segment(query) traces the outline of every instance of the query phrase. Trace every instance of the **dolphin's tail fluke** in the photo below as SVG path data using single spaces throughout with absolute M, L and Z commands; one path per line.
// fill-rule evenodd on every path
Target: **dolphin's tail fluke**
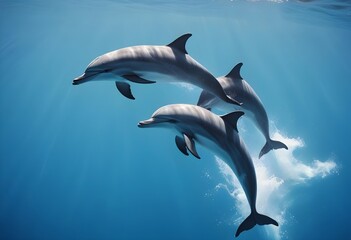
M 279 149 L 283 148 L 288 149 L 288 147 L 283 143 L 279 141 L 271 140 L 269 140 L 269 142 L 268 140 L 262 149 L 259 154 L 259 158 L 260 158 L 265 154 L 269 152 L 270 150 L 275 149 Z
M 267 225 L 272 224 L 276 226 L 279 226 L 279 224 L 273 219 L 267 216 L 260 214 L 256 212 L 254 213 L 252 212 L 240 225 L 237 230 L 235 237 L 238 237 L 242 232 L 250 229 L 254 227 L 256 224 L 261 225 Z

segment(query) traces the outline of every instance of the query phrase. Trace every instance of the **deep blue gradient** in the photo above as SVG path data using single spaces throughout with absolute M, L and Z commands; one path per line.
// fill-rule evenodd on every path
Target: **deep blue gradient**
M 268 1 L 251 2 L 237 1 L 178 1 L 164 3 L 160 1 L 80 1 L 0 1 L 0 223 L 0 239 L 233 239 L 237 226 L 237 211 L 232 197 L 225 191 L 214 191 L 217 184 L 224 181 L 210 151 L 200 147 L 201 160 L 183 156 L 174 145 L 174 135 L 163 129 L 137 129 L 138 121 L 146 119 L 159 107 L 173 103 L 196 103 L 200 92 L 198 88 L 191 90 L 177 86 L 164 84 L 145 85 L 131 84 L 136 101 L 127 100 L 116 90 L 113 82 L 92 82 L 73 87 L 72 80 L 83 72 L 90 61 L 103 53 L 127 46 L 148 44 L 153 45 L 167 44 L 188 31 L 193 34 L 187 45 L 188 52 L 216 76 L 227 74 L 236 63 L 243 62 L 242 75 L 258 93 L 277 128 L 289 136 L 303 139 L 307 147 L 295 154 L 311 159 L 334 159 L 338 166 L 338 174 L 313 180 L 290 193 L 294 203 L 288 211 L 293 218 L 285 228 L 287 238 L 296 240 L 305 239 L 350 239 L 351 128 L 351 66 L 351 26 L 350 3 L 343 1 L 334 5 L 325 0 L 320 6 L 313 1 L 303 1 L 275 3 Z M 238 239 L 268 239 L 261 226 L 242 234 Z M 263 143 L 263 137 L 258 135 L 254 155 Z

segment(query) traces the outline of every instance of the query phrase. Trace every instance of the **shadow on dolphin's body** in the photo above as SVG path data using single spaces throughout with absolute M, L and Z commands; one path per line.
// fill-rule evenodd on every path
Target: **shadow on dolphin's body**
M 252 213 L 241 223 L 236 233 L 236 238 L 241 232 L 253 228 L 256 224 L 261 225 L 272 224 L 278 226 L 278 223 L 273 219 L 267 216 L 258 213 L 256 209 L 257 183 L 255 171 L 253 163 L 244 143 L 239 137 L 237 127 L 237 121 L 244 113 L 240 111 L 235 112 L 222 116 L 218 116 L 211 112 L 199 106 L 184 104 L 174 104 L 165 106 L 160 108 L 154 113 L 150 119 L 144 121 L 140 121 L 138 125 L 140 128 L 155 127 L 161 127 L 175 129 L 177 133 L 175 139 L 176 145 L 183 154 L 188 155 L 189 150 L 196 158 L 200 158 L 195 143 L 198 143 L 213 151 L 217 155 L 221 157 L 232 170 L 235 174 L 244 190 Z
M 157 82 L 185 82 L 199 87 L 207 91 L 221 99 L 226 103 L 240 105 L 240 103 L 226 95 L 216 78 L 204 67 L 190 56 L 186 50 L 186 42 L 192 35 L 188 33 L 181 36 L 171 43 L 163 46 L 152 46 L 148 45 L 127 47 L 110 52 L 98 57 L 90 63 L 84 73 L 73 80 L 73 85 L 77 85 L 85 82 L 99 80 L 110 80 L 115 81 L 117 89 L 126 97 L 130 99 L 134 99 L 129 82 L 144 84 L 149 84 Z
M 242 106 L 234 106 L 227 104 L 209 92 L 205 90 L 203 90 L 199 98 L 197 105 L 209 109 L 217 108 L 228 112 L 232 112 L 236 110 L 240 110 L 244 111 L 247 116 L 254 122 L 256 126 L 264 136 L 266 140 L 266 142 L 259 154 L 259 158 L 273 149 L 278 149 L 282 148 L 289 149 L 283 142 L 273 140 L 270 138 L 268 117 L 264 107 L 260 99 L 251 86 L 242 78 L 240 74 L 240 70 L 243 64 L 239 63 L 225 76 L 217 78 L 224 90 L 226 94 L 233 98 L 242 103 Z

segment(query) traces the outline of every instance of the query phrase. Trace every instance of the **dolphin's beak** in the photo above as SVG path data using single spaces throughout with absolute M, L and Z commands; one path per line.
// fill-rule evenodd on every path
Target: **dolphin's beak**
M 150 118 L 150 119 L 142 121 L 139 122 L 138 125 L 139 128 L 144 128 L 148 127 L 154 123 L 155 123 L 154 118 Z
M 72 84 L 75 85 L 77 85 L 83 83 L 86 77 L 86 75 L 84 72 L 81 76 L 77 77 L 74 79 Z
M 154 117 L 151 118 L 147 120 L 141 121 L 138 123 L 138 127 L 143 128 L 150 127 L 154 127 L 152 126 L 157 125 L 163 123 L 173 123 L 177 122 L 175 120 L 171 120 L 166 118 Z
M 101 73 L 102 72 L 92 72 L 86 73 L 86 72 L 84 73 L 78 77 L 74 79 L 72 84 L 75 85 L 77 85 L 85 82 L 90 80 L 97 75 Z

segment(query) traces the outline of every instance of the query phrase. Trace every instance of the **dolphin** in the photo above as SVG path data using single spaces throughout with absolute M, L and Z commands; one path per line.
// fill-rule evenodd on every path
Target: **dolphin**
M 159 82 L 183 82 L 195 85 L 207 91 L 221 99 L 225 102 L 239 105 L 240 103 L 225 94 L 221 86 L 215 77 L 204 67 L 190 56 L 186 50 L 186 42 L 193 35 L 188 33 L 181 36 L 166 46 L 136 46 L 128 47 L 109 52 L 98 57 L 91 62 L 83 74 L 73 80 L 73 85 L 77 85 L 88 81 L 108 79 L 115 81 L 116 86 L 122 95 L 130 99 L 134 99 L 129 82 L 144 84 L 148 84 L 155 83 L 155 79 Z
M 199 98 L 197 105 L 208 109 L 217 108 L 226 111 L 231 112 L 236 110 L 240 110 L 244 111 L 247 116 L 254 122 L 256 126 L 264 136 L 266 140 L 266 142 L 259 154 L 259 158 L 273 149 L 288 148 L 285 144 L 279 141 L 272 140 L 269 133 L 269 126 L 267 114 L 263 105 L 260 99 L 251 86 L 242 78 L 240 74 L 240 70 L 243 64 L 239 63 L 225 76 L 219 77 L 217 78 L 226 93 L 233 98 L 242 103 L 240 107 L 229 105 L 222 101 L 211 93 L 205 90 L 203 90 Z
M 235 174 L 244 190 L 252 213 L 241 223 L 236 232 L 236 238 L 241 232 L 253 228 L 256 224 L 261 225 L 272 224 L 278 226 L 278 223 L 273 219 L 257 212 L 256 207 L 257 183 L 255 171 L 253 163 L 244 143 L 238 135 L 237 124 L 238 119 L 245 113 L 241 111 L 238 111 L 221 116 L 215 114 L 204 108 L 198 106 L 185 104 L 175 104 L 161 107 L 153 113 L 150 119 L 139 122 L 138 126 L 141 128 L 154 127 L 159 127 L 170 128 L 176 131 L 177 134 L 175 138 L 176 145 L 183 154 L 189 155 L 188 151 L 197 158 L 200 158 L 195 143 L 198 143 L 213 151 L 217 155 L 221 157 L 232 170 Z

